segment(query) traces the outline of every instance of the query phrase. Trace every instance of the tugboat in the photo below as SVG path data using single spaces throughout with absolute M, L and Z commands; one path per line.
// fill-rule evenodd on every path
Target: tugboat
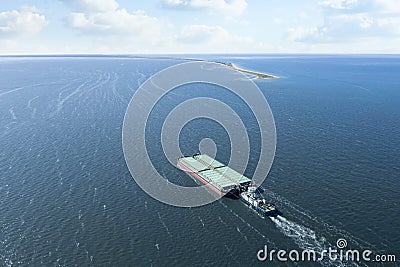
M 267 202 L 265 198 L 261 195 L 256 186 L 252 185 L 249 185 L 246 190 L 240 193 L 240 196 L 241 200 L 250 206 L 259 213 L 265 216 L 274 217 L 276 217 L 280 213 L 276 208 L 274 204 Z

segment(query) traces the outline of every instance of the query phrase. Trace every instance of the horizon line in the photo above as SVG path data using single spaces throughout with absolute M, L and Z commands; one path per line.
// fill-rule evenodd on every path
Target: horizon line
M 113 57 L 135 57 L 157 55 L 165 56 L 174 55 L 234 55 L 287 55 L 325 55 L 329 56 L 342 55 L 377 55 L 375 56 L 384 55 L 391 55 L 400 56 L 400 53 L 314 53 L 292 52 L 285 53 L 281 52 L 253 53 L 205 53 L 199 52 L 201 53 L 114 53 L 116 54 L 110 53 L 60 53 L 38 54 L 0 54 L 0 57 L 64 57 L 84 56 Z

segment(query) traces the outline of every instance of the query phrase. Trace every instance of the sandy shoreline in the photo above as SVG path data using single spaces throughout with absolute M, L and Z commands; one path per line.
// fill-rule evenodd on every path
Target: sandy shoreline
M 255 76 L 255 79 L 265 79 L 280 78 L 277 76 L 265 73 L 249 70 L 241 68 L 237 66 L 233 63 L 227 62 L 212 61 L 201 59 L 191 58 L 171 57 L 166 56 L 164 57 L 155 57 L 147 56 L 149 57 L 143 56 L 144 57 L 138 56 L 134 58 L 138 58 L 153 59 L 176 60 L 192 61 L 207 62 L 211 62 L 224 65 L 232 69 L 243 73 L 248 74 Z
M 226 66 L 230 67 L 230 68 L 240 72 L 256 76 L 256 79 L 266 79 L 279 78 L 279 77 L 274 75 L 258 72 L 241 68 L 232 63 L 219 62 L 215 62 L 221 64 L 222 64 Z
M 277 76 L 265 73 L 255 71 L 244 69 L 239 67 L 233 63 L 228 62 L 212 61 L 206 60 L 204 59 L 190 58 L 175 57 L 163 56 L 155 57 L 147 56 L 130 56 L 134 58 L 152 59 L 173 60 L 195 61 L 204 62 L 211 62 L 219 64 L 221 64 L 230 68 L 237 71 L 255 76 L 255 79 L 267 79 L 280 78 Z
M 232 69 L 243 73 L 248 74 L 255 76 L 255 79 L 267 79 L 280 78 L 277 76 L 265 73 L 255 71 L 244 69 L 239 67 L 233 63 L 227 62 L 211 61 L 202 59 L 190 58 L 170 57 L 152 57 L 148 56 L 150 57 L 144 57 L 142 58 L 153 59 L 176 60 L 194 61 L 205 62 L 211 62 L 224 65 Z
M 77 54 L 75 55 L 0 55 L 0 58 L 4 57 L 81 57 L 79 56 L 88 57 L 109 57 L 124 58 L 147 59 L 171 60 L 191 61 L 204 62 L 208 62 L 220 64 L 228 67 L 234 70 L 247 74 L 255 76 L 256 77 L 252 79 L 265 79 L 280 78 L 277 76 L 265 73 L 249 70 L 241 68 L 230 62 L 212 61 L 196 58 L 177 57 L 171 56 L 167 56 L 133 55 L 101 55 L 103 54 L 81 55 Z

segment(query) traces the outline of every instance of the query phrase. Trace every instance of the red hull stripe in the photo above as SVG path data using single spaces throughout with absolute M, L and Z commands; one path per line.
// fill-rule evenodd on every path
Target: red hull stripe
M 182 164 L 179 161 L 177 165 L 186 172 L 190 174 L 191 176 L 195 178 L 208 187 L 220 196 L 224 196 L 224 194 L 217 188 L 213 185 L 202 178 L 194 172 Z

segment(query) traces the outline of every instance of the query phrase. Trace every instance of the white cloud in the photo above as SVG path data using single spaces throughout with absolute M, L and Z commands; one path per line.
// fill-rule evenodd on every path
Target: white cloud
M 92 42 L 92 44 L 102 51 L 115 51 L 123 47 L 127 52 L 136 50 L 147 51 L 154 47 L 163 43 L 168 43 L 172 38 L 165 34 L 169 31 L 169 24 L 162 22 L 158 18 L 147 15 L 145 11 L 141 10 L 130 12 L 123 8 L 119 8 L 119 4 L 114 0 L 62 0 L 74 11 L 67 16 L 65 20 L 68 27 L 75 30 L 83 37 Z
M 124 42 L 135 44 L 141 44 L 145 46 L 150 45 L 155 45 L 162 42 L 164 24 L 156 18 L 148 16 L 145 12 L 139 10 L 131 13 L 124 9 L 118 9 L 113 11 L 94 13 L 71 13 L 67 18 L 67 25 L 72 28 L 78 31 L 85 36 L 91 36 L 106 43 L 109 42 L 114 42 L 118 39 Z
M 283 19 L 279 17 L 275 17 L 273 20 L 274 24 L 275 24 L 279 25 L 283 23 L 285 21 Z
M 319 4 L 324 7 L 335 9 L 349 9 L 353 7 L 358 4 L 358 0 L 326 0 L 319 2 Z
M 309 19 L 309 15 L 307 13 L 303 12 L 302 11 L 299 15 L 299 18 L 305 20 L 305 19 Z
M 303 27 L 301 26 L 289 28 L 287 32 L 289 39 L 299 42 L 316 43 L 327 43 L 364 42 L 368 39 L 376 38 L 381 41 L 396 37 L 400 37 L 400 31 L 398 27 L 400 23 L 400 17 L 394 10 L 400 10 L 400 1 L 396 0 L 325 0 L 318 3 L 323 7 L 324 22 L 322 25 L 314 27 Z
M 222 44 L 228 46 L 238 44 L 247 44 L 251 43 L 251 39 L 247 37 L 240 36 L 232 34 L 224 28 L 220 26 L 196 25 L 187 25 L 182 28 L 182 30 L 177 40 L 186 43 L 195 43 L 199 44 L 199 43 L 203 44 L 205 43 L 210 45 L 220 45 Z
M 25 6 L 18 10 L 6 11 L 0 13 L 0 38 L 5 39 L 33 36 L 42 30 L 48 23 L 44 15 L 42 15 L 36 7 L 31 7 Z
M 308 28 L 300 26 L 297 27 L 293 27 L 288 29 L 287 33 L 288 37 L 289 40 L 301 42 L 312 42 L 322 36 L 324 31 L 327 29 L 315 27 Z
M 142 51 L 170 51 L 196 49 L 193 51 L 231 51 L 252 42 L 250 38 L 236 35 L 231 33 L 221 26 L 193 25 L 184 25 L 178 28 L 165 22 L 155 17 L 151 17 L 141 10 L 130 12 L 123 8 L 118 8 L 105 11 L 91 11 L 73 12 L 66 17 L 66 25 L 75 30 L 82 36 L 88 38 L 92 43 L 96 45 L 97 50 L 108 51 L 114 47 L 114 51 L 119 51 L 125 48 L 125 52 L 141 50 Z
M 400 11 L 400 1 L 398 0 L 375 0 L 375 6 L 381 7 L 381 11 L 385 13 L 393 13 L 399 15 Z
M 245 0 L 203 0 L 164 0 L 163 5 L 168 8 L 189 9 L 203 9 L 208 10 L 214 12 L 223 13 L 229 16 L 237 16 L 242 15 L 245 11 L 247 7 L 247 1 Z
M 218 53 L 225 52 L 229 53 L 241 51 L 248 51 L 246 52 L 254 51 L 254 43 L 251 38 L 234 34 L 220 26 L 198 25 L 186 25 L 182 27 L 180 32 L 174 40 L 176 47 L 184 51 L 190 51 L 195 52 L 200 51 L 206 53 Z
M 76 11 L 87 12 L 103 12 L 116 10 L 119 6 L 117 2 L 114 0 L 60 0 L 63 2 L 68 6 L 74 10 Z
M 400 12 L 400 0 L 324 0 L 319 2 L 319 5 L 328 10 L 333 11 L 340 11 L 340 10 L 344 11 L 346 10 L 352 13 L 359 13 L 366 12 L 373 13 L 396 14 Z

